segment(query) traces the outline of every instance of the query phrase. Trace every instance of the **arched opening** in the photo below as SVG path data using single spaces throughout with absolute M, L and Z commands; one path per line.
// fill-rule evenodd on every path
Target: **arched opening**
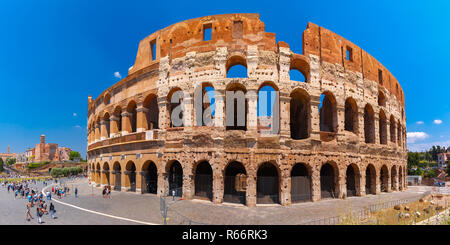
M 145 162 L 142 168 L 142 177 L 143 175 L 142 182 L 142 193 L 151 193 L 155 194 L 157 193 L 157 189 L 158 177 L 156 164 L 152 161 L 149 161 Z
M 107 93 L 104 95 L 103 102 L 104 100 L 104 105 L 106 105 L 110 104 L 110 99 L 111 97 L 109 93 Z
M 337 198 L 338 194 L 336 189 L 337 185 L 337 171 L 330 163 L 326 163 L 321 167 L 320 174 L 321 196 L 322 199 L 329 198 Z
M 395 143 L 396 136 L 395 133 L 395 126 L 396 128 L 395 120 L 393 116 L 394 115 L 391 115 L 390 120 L 390 138 L 391 142 Z
M 131 130 L 131 132 L 136 132 L 137 126 L 137 110 L 136 112 L 137 107 L 135 102 L 134 101 L 130 101 L 127 107 L 127 111 L 129 114 L 129 119 L 128 119 L 130 124 Z
M 301 89 L 296 89 L 291 93 L 290 98 L 291 96 L 290 103 L 290 128 L 291 138 L 296 140 L 309 138 L 310 126 L 310 112 L 311 108 L 310 103 L 310 97 L 307 92 Z
M 355 100 L 352 98 L 347 98 L 345 102 L 345 121 L 344 130 L 349 131 L 355 133 L 357 133 L 358 118 L 358 109 Z
M 117 126 L 117 131 L 116 133 L 120 134 L 122 130 L 122 114 L 121 116 L 122 111 L 121 107 L 117 106 L 119 107 L 116 107 L 113 114 L 114 114 L 116 126 Z
M 386 166 L 387 165 L 383 165 L 380 171 L 380 176 L 381 192 L 388 192 L 388 181 L 389 175 L 388 170 Z
M 247 100 L 245 97 L 247 91 L 243 85 L 235 83 L 232 83 L 226 90 L 226 103 L 225 107 L 226 113 L 226 130 L 242 130 L 247 131 L 247 121 L 248 105 Z
M 266 204 L 275 203 L 279 203 L 279 183 L 278 172 L 276 167 L 273 163 L 265 162 L 259 166 L 257 173 L 257 203 Z
M 109 113 L 105 113 L 105 116 L 104 114 L 103 119 L 105 124 L 106 134 L 106 138 L 110 138 L 110 117 Z
M 364 109 L 364 127 L 365 139 L 365 143 L 375 143 L 375 132 L 374 115 L 374 111 L 371 105 L 369 104 L 367 104 Z
M 105 185 L 109 186 L 111 185 L 110 181 L 110 177 L 109 166 L 107 162 L 106 161 L 103 165 L 103 176 L 105 181 L 101 184 L 107 184 Z
M 226 78 L 245 78 L 248 76 L 246 59 L 245 58 L 241 56 L 236 55 L 231 57 L 227 60 L 226 67 L 226 72 L 227 70 Z
M 383 92 L 382 91 L 378 91 L 378 105 L 381 106 L 385 106 L 386 104 L 386 98 Z
M 181 108 L 184 96 L 182 90 L 179 88 L 173 88 L 169 93 L 167 97 L 168 101 L 167 100 L 168 110 L 168 117 L 170 120 L 170 127 L 184 127 L 183 116 L 183 108 Z
M 173 195 L 177 196 L 182 197 L 183 177 L 183 170 L 181 165 L 179 161 L 174 161 L 170 163 L 169 162 L 167 171 L 169 175 L 168 177 L 169 187 L 169 195 Z
M 201 88 L 200 86 L 195 89 L 194 95 L 195 111 L 196 115 L 195 120 L 196 118 L 195 126 L 214 126 L 215 106 L 215 90 L 211 83 L 206 82 L 201 84 Z
M 113 165 L 114 175 L 115 173 L 115 178 L 114 189 L 118 191 L 122 190 L 121 189 L 121 167 L 119 162 L 115 162 Z
M 227 165 L 225 170 L 224 189 L 224 202 L 237 203 L 246 204 L 246 197 L 247 179 L 246 172 L 245 168 L 241 162 L 233 161 Z
M 387 119 L 385 114 L 383 110 L 380 110 L 379 117 L 379 130 L 380 144 L 387 144 Z
M 306 63 L 306 60 L 298 58 L 292 56 L 291 58 L 290 65 L 290 69 L 289 74 L 290 80 L 301 82 L 307 82 L 307 74 L 309 74 L 309 65 L 307 61 Z
M 126 166 L 126 172 L 128 176 L 129 184 L 130 184 L 129 189 L 130 192 L 135 192 L 136 190 L 136 167 L 134 163 L 135 162 L 129 161 Z
M 397 128 L 397 140 L 398 146 L 401 146 L 402 142 L 401 137 L 402 128 L 401 127 L 400 121 L 398 119 Z
M 291 202 L 295 203 L 297 202 L 310 201 L 312 200 L 311 183 L 311 176 L 309 171 L 305 164 L 301 163 L 296 163 L 293 167 L 291 171 Z
M 279 119 L 279 103 L 277 93 L 278 89 L 275 84 L 270 82 L 266 82 L 261 85 L 258 91 L 257 104 L 257 122 L 258 132 L 262 133 L 271 134 L 278 134 L 280 127 L 274 128 L 276 122 L 279 126 L 279 122 L 272 121 Z M 274 129 L 277 132 L 273 132 Z
M 197 166 L 195 170 L 195 197 L 201 199 L 205 199 L 212 200 L 212 194 L 213 180 L 212 169 L 208 161 L 201 161 Z
M 337 116 L 336 101 L 333 95 L 329 92 L 324 92 L 320 97 L 320 104 L 319 108 L 320 120 L 320 131 L 325 132 L 336 132 L 337 124 Z
M 360 178 L 359 169 L 356 164 L 351 164 L 347 166 L 346 175 L 346 183 L 347 197 L 357 196 L 360 189 Z
M 371 164 L 369 164 L 366 168 L 366 182 L 365 184 L 366 194 L 376 194 L 376 172 L 375 167 Z
M 397 170 L 395 164 L 391 169 L 391 190 L 397 190 L 396 184 L 395 181 L 396 181 L 398 177 L 397 174 Z
M 143 107 L 147 109 L 145 113 L 146 120 L 147 124 L 147 130 L 159 129 L 158 123 L 159 125 L 159 109 L 157 101 L 157 96 L 153 94 L 151 94 L 144 100 Z
M 100 183 L 101 181 L 101 170 L 100 163 L 97 163 L 96 170 L 96 183 L 98 184 L 102 184 Z

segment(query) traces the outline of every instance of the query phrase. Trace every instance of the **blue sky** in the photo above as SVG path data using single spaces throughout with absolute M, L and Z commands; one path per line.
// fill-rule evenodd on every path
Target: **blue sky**
M 316 1 L 229 1 L 224 2 L 164 1 L 34 1 L 0 1 L 0 80 L 2 91 L 1 101 L 2 115 L 0 119 L 0 152 L 5 152 L 9 144 L 13 152 L 21 152 L 38 143 L 40 134 L 46 134 L 48 142 L 54 142 L 81 152 L 85 157 L 86 147 L 87 96 L 91 95 L 95 98 L 104 90 L 126 76 L 128 68 L 133 65 L 140 40 L 157 30 L 183 20 L 209 15 L 228 13 L 259 13 L 267 31 L 276 33 L 277 41 L 286 41 L 294 52 L 301 53 L 302 42 L 301 35 L 309 21 L 331 30 L 360 46 L 387 67 L 396 77 L 404 89 L 406 100 L 407 129 L 410 134 L 408 146 L 411 150 L 420 150 L 432 144 L 450 145 L 450 106 L 448 73 L 450 61 L 450 29 L 448 25 L 450 21 L 450 4 L 446 1 L 435 1 L 431 4 L 426 2 L 404 1 L 345 2 L 339 1 L 320 2 Z M 440 120 L 441 124 L 434 124 L 433 120 Z

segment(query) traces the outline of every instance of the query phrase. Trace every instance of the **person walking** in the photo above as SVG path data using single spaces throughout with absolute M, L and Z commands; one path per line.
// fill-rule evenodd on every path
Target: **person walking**
M 31 207 L 32 207 L 30 202 L 29 201 L 26 205 L 26 220 L 29 221 L 30 221 L 30 217 L 32 219 L 34 218 L 32 217 L 31 214 L 30 210 L 31 212 Z
M 39 207 L 39 205 L 37 205 L 36 211 L 37 213 L 36 214 L 38 218 L 38 223 L 41 224 L 42 223 L 41 220 L 41 211 Z
M 75 195 L 76 199 L 78 196 L 78 190 L 76 186 L 74 191 Z
M 49 211 L 50 209 L 51 218 L 54 219 L 55 218 L 54 215 L 56 211 L 54 206 L 52 202 L 50 204 Z

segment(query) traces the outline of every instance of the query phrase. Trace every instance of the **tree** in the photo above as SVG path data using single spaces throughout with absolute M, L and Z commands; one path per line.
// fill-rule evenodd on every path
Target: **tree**
M 75 151 L 71 151 L 69 155 L 70 160 L 74 160 L 76 158 L 80 158 L 80 156 L 81 156 L 79 152 Z
M 4 169 L 3 166 L 4 163 L 2 158 L 0 156 L 0 172 L 3 172 Z
M 16 163 L 16 159 L 14 158 L 9 158 L 6 160 L 6 164 L 9 166 L 10 166 Z

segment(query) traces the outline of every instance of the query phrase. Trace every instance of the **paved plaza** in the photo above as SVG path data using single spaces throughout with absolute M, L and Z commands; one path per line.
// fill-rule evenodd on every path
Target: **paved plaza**
M 353 197 L 345 199 L 330 199 L 317 202 L 298 203 L 289 206 L 273 205 L 259 205 L 255 207 L 248 207 L 243 205 L 229 204 L 214 204 L 208 201 L 196 200 L 178 200 L 172 201 L 171 197 L 165 198 L 169 207 L 167 224 L 189 224 L 189 219 L 192 224 L 201 223 L 205 224 L 240 225 L 251 224 L 255 225 L 264 224 L 302 224 L 318 219 L 340 215 L 367 207 L 368 205 L 404 199 L 418 198 L 432 187 L 422 187 L 413 186 L 402 192 L 383 193 L 378 195 L 370 195 L 363 197 Z M 57 211 L 55 220 L 50 219 L 50 215 L 43 215 L 44 225 L 69 224 L 84 225 L 149 224 L 163 224 L 163 219 L 160 210 L 160 197 L 153 194 L 139 194 L 127 192 L 112 192 L 111 199 L 103 198 L 100 188 L 90 186 L 86 178 L 68 181 L 63 183 L 71 189 L 71 193 L 62 199 L 52 198 Z M 26 199 L 14 199 L 13 193 L 8 193 L 6 188 L 0 188 L 0 212 L 1 217 L 0 224 L 38 224 L 36 218 L 29 221 L 25 221 Z M 76 186 L 79 190 L 79 197 L 75 198 L 72 192 Z M 32 215 L 35 216 L 35 209 L 32 209 Z M 40 183 L 37 188 L 42 189 L 43 187 Z

